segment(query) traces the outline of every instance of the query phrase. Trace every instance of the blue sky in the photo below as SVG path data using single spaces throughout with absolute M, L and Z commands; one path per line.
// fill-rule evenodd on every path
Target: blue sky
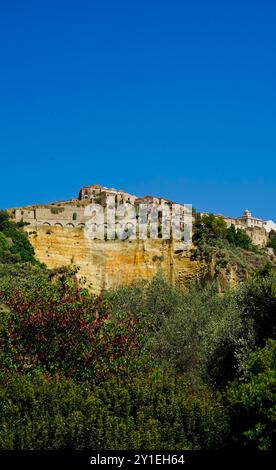
M 166 197 L 178 202 L 192 203 L 197 209 L 238 216 L 245 207 L 260 217 L 276 219 L 275 196 L 276 148 L 276 1 L 143 0 L 13 1 L 0 2 L 0 144 L 1 178 L 0 208 L 65 199 L 76 196 L 80 186 L 95 183 L 124 189 L 137 195 L 154 194 Z

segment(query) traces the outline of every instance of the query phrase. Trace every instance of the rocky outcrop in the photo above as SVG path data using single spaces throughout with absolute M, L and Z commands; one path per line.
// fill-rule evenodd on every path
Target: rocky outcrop
M 50 268 L 56 268 L 73 264 L 79 267 L 78 278 L 86 281 L 86 285 L 93 291 L 98 294 L 102 289 L 125 284 L 129 284 L 138 279 L 149 279 L 161 272 L 169 281 L 182 287 L 188 286 L 191 282 L 196 281 L 204 282 L 216 279 L 222 292 L 230 286 L 234 286 L 246 280 L 254 270 L 264 267 L 267 262 L 276 265 L 275 256 L 247 251 L 240 248 L 219 250 L 211 247 L 209 256 L 197 255 L 192 251 L 184 251 L 179 243 L 168 240 L 106 240 L 92 240 L 86 237 L 84 228 L 77 228 L 50 226 L 32 227 L 27 225 L 26 230 L 33 246 L 38 260 L 44 263 Z
M 74 264 L 79 267 L 78 278 L 84 278 L 94 292 L 98 292 L 102 289 L 122 284 L 128 284 L 138 279 L 149 279 L 161 272 L 170 282 L 185 286 L 202 275 L 202 264 L 200 260 L 192 260 L 190 252 L 180 250 L 178 244 L 169 240 L 113 240 L 93 240 L 86 238 L 83 228 L 70 228 L 41 226 L 35 229 L 27 226 L 26 229 L 38 259 L 50 268 L 54 268 Z

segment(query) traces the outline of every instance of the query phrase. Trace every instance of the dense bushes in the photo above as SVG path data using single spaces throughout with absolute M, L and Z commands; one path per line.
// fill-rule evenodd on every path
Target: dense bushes
M 0 265 L 0 449 L 217 449 L 244 446 L 256 449 L 271 449 L 275 440 L 273 399 L 275 394 L 275 347 L 276 277 L 272 265 L 259 269 L 249 281 L 242 286 L 220 294 L 215 284 L 196 285 L 185 291 L 171 285 L 159 276 L 148 282 L 139 282 L 94 296 L 76 282 L 76 268 L 63 268 L 50 271 L 34 262 L 2 263 Z M 3 251 L 8 252 L 11 242 L 6 235 L 9 224 L 3 216 L 1 220 L 0 243 Z M 12 227 L 21 234 L 19 227 Z
M 113 374 L 122 375 L 132 367 L 136 369 L 141 364 L 144 368 L 143 357 L 139 353 L 143 344 L 142 323 L 134 319 L 131 312 L 123 312 L 119 317 L 113 318 L 110 306 L 106 299 L 93 297 L 84 289 L 80 289 L 75 282 L 70 280 L 58 279 L 51 283 L 43 276 L 39 282 L 30 288 L 30 284 L 20 283 L 19 279 L 12 283 L 10 279 L 4 279 L 0 284 L 0 297 L 8 309 L 1 317 L 2 331 L 2 365 L 7 369 L 14 369 L 20 372 L 29 372 L 33 370 L 41 370 L 49 372 L 58 372 L 77 379 L 86 379 L 90 378 L 96 380 L 106 378 Z
M 267 246 L 271 248 L 273 248 L 273 249 L 276 254 L 276 233 L 274 232 L 272 232 L 269 239 Z
M 228 244 L 248 250 L 254 250 L 258 249 L 252 244 L 250 237 L 246 234 L 244 230 L 237 228 L 237 230 L 233 224 L 228 228 L 223 216 L 216 216 L 213 214 L 207 214 L 209 215 L 204 215 L 198 219 L 196 221 L 194 225 L 194 234 L 193 238 L 195 243 L 199 246 L 206 244 L 217 245 L 223 246 L 228 243 Z
M 259 348 L 254 351 L 247 351 L 247 356 L 243 360 L 242 373 L 240 379 L 231 384 L 227 392 L 227 399 L 230 406 L 231 426 L 233 440 L 240 446 L 248 445 L 261 450 L 266 450 L 275 448 L 276 438 L 276 431 L 275 427 L 276 417 L 275 399 L 276 393 L 276 340 L 268 340 L 264 348 Z
M 234 225 L 232 225 L 228 228 L 227 229 L 226 238 L 229 243 L 235 246 L 248 250 L 252 249 L 252 243 L 250 237 L 246 234 L 244 230 L 238 228 L 236 229 Z
M 183 381 L 174 377 L 172 373 L 162 374 L 158 371 L 153 375 L 136 376 L 126 384 L 120 385 L 115 381 L 106 381 L 96 386 L 78 385 L 71 380 L 52 378 L 39 375 L 32 378 L 23 376 L 13 375 L 3 378 L 0 390 L 1 398 L 0 403 L 1 417 L 0 448 L 11 449 L 154 449 L 178 449 L 221 448 L 228 435 L 228 421 L 221 404 L 215 402 L 209 391 L 203 388 L 196 393 L 191 393 Z
M 234 361 L 233 351 L 239 340 L 243 337 L 244 331 L 235 297 L 231 293 L 219 296 L 215 284 L 204 288 L 193 287 L 187 292 L 183 292 L 180 301 L 171 316 L 165 318 L 162 325 L 155 334 L 151 336 L 148 346 L 155 356 L 169 362 L 177 371 L 190 375 L 194 378 L 198 376 L 204 381 L 215 380 L 218 375 L 220 381 L 226 376 L 231 376 Z M 232 363 L 225 370 L 227 360 Z M 230 351 L 232 355 L 231 362 L 229 356 Z
M 218 217 L 213 214 L 206 214 L 201 217 L 196 223 L 195 228 L 195 232 L 198 237 L 198 239 L 203 238 L 225 238 L 227 233 L 227 225 L 223 217 L 220 216 Z
M 264 276 L 260 275 L 254 276 L 252 280 L 244 285 L 240 290 L 237 298 L 243 323 L 247 328 L 252 328 L 254 339 L 254 344 L 258 346 L 263 346 L 268 338 L 276 339 L 276 277 L 273 272 L 266 274 L 265 270 L 263 270 Z
M 185 292 L 168 285 L 160 278 L 156 278 L 148 285 L 138 284 L 134 286 L 120 288 L 113 295 L 113 305 L 115 309 L 131 308 L 131 304 L 135 305 L 134 314 L 149 320 L 147 324 L 147 349 L 158 362 L 172 366 L 178 376 L 184 377 L 191 390 L 196 389 L 203 383 L 213 390 L 215 401 L 222 394 L 231 425 L 231 438 L 227 445 L 232 446 L 249 446 L 255 449 L 271 449 L 275 439 L 275 411 L 273 407 L 273 401 L 275 394 L 275 344 L 269 338 L 275 339 L 276 289 L 276 273 L 270 265 L 260 270 L 245 285 L 221 295 L 217 291 L 215 285 L 208 285 L 203 288 L 195 286 Z
M 203 288 L 195 286 L 186 292 L 169 285 L 159 276 L 149 283 L 139 283 L 107 293 L 99 298 L 92 297 L 84 288 L 79 288 L 66 271 L 49 276 L 41 269 L 42 274 L 28 278 L 18 276 L 14 285 L 9 277 L 0 277 L 1 313 L 1 375 L 0 448 L 111 448 L 172 449 L 219 448 L 243 444 L 269 449 L 273 441 L 268 439 L 273 426 L 272 401 L 275 369 L 275 352 L 271 357 L 271 343 L 265 347 L 266 335 L 275 335 L 271 326 L 275 312 L 274 275 L 257 276 L 241 289 L 221 295 L 213 285 Z M 254 352 L 254 346 L 261 344 L 265 349 Z M 263 370 L 255 370 L 261 360 Z
M 27 235 L 19 228 L 19 224 L 9 220 L 9 214 L 5 211 L 0 211 L 0 262 L 5 263 L 28 262 L 35 262 L 34 251 L 32 246 L 28 240 Z

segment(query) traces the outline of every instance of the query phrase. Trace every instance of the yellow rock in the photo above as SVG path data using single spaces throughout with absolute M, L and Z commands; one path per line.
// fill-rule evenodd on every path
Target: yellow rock
M 98 292 L 103 288 L 124 284 L 128 284 L 138 279 L 149 279 L 160 272 L 171 282 L 184 285 L 200 275 L 202 268 L 201 262 L 192 260 L 189 252 L 178 250 L 174 242 L 169 240 L 110 240 L 106 241 L 100 240 L 91 240 L 86 237 L 83 228 L 70 228 L 44 226 L 37 228 L 26 228 L 38 259 L 50 268 L 54 268 L 73 264 L 79 267 L 78 277 L 85 277 L 93 292 Z

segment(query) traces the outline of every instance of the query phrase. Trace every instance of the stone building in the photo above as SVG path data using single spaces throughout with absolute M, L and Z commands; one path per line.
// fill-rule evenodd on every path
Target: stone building
M 104 205 L 108 196 L 115 196 L 115 203 L 128 203 L 126 202 L 134 203 L 137 197 L 126 192 L 122 190 L 117 190 L 113 188 L 108 188 L 98 185 L 94 184 L 89 186 L 82 187 L 79 193 L 79 200 L 88 200 L 92 202 L 96 202 L 100 203 Z
M 38 206 L 31 208 L 23 208 L 15 210 L 15 221 L 19 222 L 23 221 L 33 226 L 37 227 L 45 225 L 52 226 L 57 226 L 70 228 L 71 227 L 84 227 L 87 218 L 85 217 L 84 212 L 84 208 L 75 206 L 66 205 L 66 206 L 49 205 L 47 206 Z
M 258 227 L 259 228 L 265 228 L 265 226 L 266 222 L 260 218 L 254 216 L 253 217 L 251 212 L 250 211 L 246 209 L 241 217 L 235 218 L 228 217 L 224 217 L 225 220 L 228 226 L 234 225 L 237 228 L 241 228 L 245 229 Z
M 267 245 L 268 240 L 270 231 L 276 229 L 276 224 L 272 221 L 265 221 L 260 218 L 253 216 L 249 210 L 245 210 L 242 216 L 237 218 L 229 217 L 224 216 L 220 214 L 215 214 L 216 217 L 223 217 L 228 227 L 234 225 L 236 229 L 240 229 L 244 230 L 251 239 L 253 244 L 263 247 Z M 210 214 L 206 212 L 196 212 L 194 215 L 194 220 L 198 219 L 205 215 Z
M 267 221 L 264 221 L 263 224 L 264 227 L 267 232 L 270 233 L 272 231 L 276 232 L 276 223 L 271 220 Z
M 270 230 L 268 230 L 269 226 L 268 227 L 267 222 L 258 217 L 252 216 L 252 214 L 249 210 L 245 210 L 242 216 L 237 218 L 224 217 L 225 220 L 229 228 L 232 224 L 237 228 L 243 229 L 251 239 L 253 244 L 263 247 L 267 245 Z
M 103 188 L 99 185 L 95 184 L 94 185 L 86 186 L 81 188 L 79 194 L 79 198 L 80 200 L 87 199 L 93 199 L 97 197 L 101 194 Z
M 82 187 L 79 192 L 79 199 L 73 198 L 69 201 L 58 202 L 45 205 L 36 205 L 15 209 L 15 219 L 18 223 L 22 221 L 37 227 L 44 225 L 52 226 L 71 227 L 84 227 L 88 219 L 89 221 L 89 215 L 86 215 L 85 208 L 92 203 L 101 205 L 105 208 L 108 196 L 113 196 L 116 205 L 125 203 L 137 204 L 142 203 L 164 204 L 170 202 L 161 198 L 148 196 L 144 198 L 139 198 L 122 190 L 117 190 L 113 188 L 108 188 L 96 184 L 88 186 Z
M 163 198 L 152 196 L 147 196 L 139 198 L 122 190 L 117 190 L 113 188 L 108 188 L 96 184 L 88 186 L 85 186 L 80 189 L 78 199 L 72 199 L 69 201 L 60 201 L 55 203 L 44 205 L 34 205 L 15 209 L 15 219 L 18 223 L 22 221 L 28 223 L 30 227 L 51 226 L 74 228 L 82 228 L 90 218 L 89 213 L 84 210 L 91 203 L 100 204 L 105 208 L 108 196 L 114 196 L 116 205 L 123 203 L 133 203 L 136 207 L 136 217 L 138 220 L 139 214 L 138 205 L 142 203 L 152 205 L 157 205 L 165 209 L 171 207 L 172 202 Z M 266 246 L 270 233 L 273 229 L 276 233 L 276 224 L 272 221 L 265 221 L 252 215 L 250 211 L 245 210 L 242 216 L 237 218 L 226 217 L 222 216 L 229 227 L 233 224 L 237 228 L 245 230 L 252 240 L 253 243 L 260 246 Z M 192 215 L 194 220 L 209 213 L 205 212 L 199 212 Z M 180 216 L 182 226 L 185 218 L 184 206 L 176 205 L 184 212 Z M 163 214 L 158 213 L 158 220 L 163 222 Z

